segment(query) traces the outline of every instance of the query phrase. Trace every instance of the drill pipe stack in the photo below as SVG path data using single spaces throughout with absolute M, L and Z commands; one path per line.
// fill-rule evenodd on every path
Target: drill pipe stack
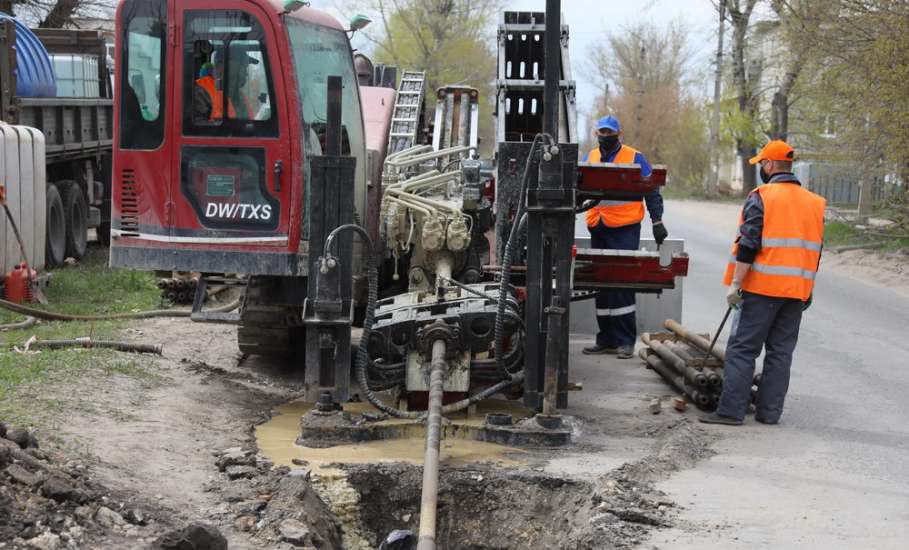
M 664 325 L 672 332 L 664 333 L 645 333 L 640 337 L 647 347 L 640 350 L 639 355 L 651 369 L 656 372 L 672 387 L 701 409 L 711 411 L 716 409 L 723 387 L 723 362 L 725 358 L 725 349 L 715 347 L 708 358 L 707 353 L 710 348 L 710 337 L 694 333 L 673 320 L 667 320 Z M 759 373 L 754 376 L 752 392 L 752 401 L 756 400 L 760 378 Z
M 182 304 L 190 304 L 193 302 L 198 284 L 198 279 L 194 278 L 187 279 L 179 278 L 170 278 L 166 279 L 158 279 L 157 286 L 161 291 L 161 298 L 177 305 Z

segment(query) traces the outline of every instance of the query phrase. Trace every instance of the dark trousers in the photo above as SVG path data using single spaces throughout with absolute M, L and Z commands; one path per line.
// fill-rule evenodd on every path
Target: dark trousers
M 597 344 L 605 347 L 634 346 L 636 339 L 635 295 L 634 291 L 618 290 L 600 291 L 596 298 L 596 312 L 599 331 L 597 335 Z M 641 223 L 615 228 L 607 227 L 600 222 L 597 226 L 589 229 L 591 236 L 591 247 L 601 249 L 636 250 L 640 248 Z
M 788 390 L 793 352 L 796 346 L 804 302 L 796 299 L 770 297 L 746 292 L 735 320 L 727 348 L 724 369 L 724 385 L 717 412 L 724 416 L 743 420 L 751 399 L 751 391 L 756 359 L 765 347 L 766 351 L 756 405 L 756 417 L 766 422 L 775 423 L 781 416 L 785 397 Z

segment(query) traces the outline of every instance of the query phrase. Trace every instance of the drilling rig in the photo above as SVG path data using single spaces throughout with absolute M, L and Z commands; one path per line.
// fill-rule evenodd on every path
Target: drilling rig
M 429 91 L 425 72 L 377 65 L 352 50 L 346 33 L 363 27 L 369 19 L 355 17 L 348 27 L 297 0 L 122 0 L 118 10 L 117 90 L 111 264 L 139 269 L 201 272 L 192 320 L 236 324 L 241 352 L 284 355 L 302 366 L 306 399 L 318 405 L 303 421 L 301 440 L 381 437 L 382 429 L 361 430 L 362 423 L 337 414 L 356 392 L 378 409 L 367 421 L 393 417 L 426 421 L 425 511 L 433 517 L 442 415 L 465 409 L 493 395 L 504 394 L 538 413 L 532 430 L 491 419 L 475 436 L 489 441 L 567 443 L 571 434 L 556 412 L 569 406 L 568 320 L 572 302 L 612 287 L 659 293 L 687 273 L 688 256 L 641 252 L 575 249 L 574 217 L 602 200 L 635 200 L 667 182 L 664 166 L 643 178 L 639 166 L 579 163 L 574 84 L 568 50 L 569 33 L 556 0 L 547 0 L 547 12 L 505 12 L 499 23 L 494 155 L 483 159 L 479 152 L 479 92 L 462 84 Z M 239 312 L 205 310 L 206 285 L 239 285 L 243 298 Z M 362 315 L 362 334 L 352 354 L 353 326 Z M 137 80 L 146 83 L 141 99 L 132 89 Z

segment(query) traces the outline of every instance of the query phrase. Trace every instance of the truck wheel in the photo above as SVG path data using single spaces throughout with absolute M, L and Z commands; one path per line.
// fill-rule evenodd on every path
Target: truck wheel
M 87 225 L 88 209 L 86 201 L 80 186 L 76 184 L 70 184 L 66 190 L 63 198 L 66 217 L 66 256 L 81 260 L 86 253 L 87 243 Z
M 57 186 L 52 183 L 47 185 L 46 198 L 46 237 L 45 266 L 51 268 L 63 265 L 66 255 L 66 219 L 63 201 Z

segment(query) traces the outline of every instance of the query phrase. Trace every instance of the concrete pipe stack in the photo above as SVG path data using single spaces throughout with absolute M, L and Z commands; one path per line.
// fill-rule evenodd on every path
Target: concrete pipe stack
M 718 346 L 710 350 L 710 335 L 694 333 L 673 320 L 667 320 L 664 325 L 669 332 L 653 333 L 644 333 L 641 338 L 646 347 L 639 350 L 639 355 L 651 369 L 658 373 L 665 381 L 689 401 L 702 410 L 710 411 L 715 410 L 723 387 L 723 364 L 725 357 L 725 349 Z M 753 399 L 756 394 L 760 378 L 759 373 L 755 378 L 755 386 L 752 391 Z

